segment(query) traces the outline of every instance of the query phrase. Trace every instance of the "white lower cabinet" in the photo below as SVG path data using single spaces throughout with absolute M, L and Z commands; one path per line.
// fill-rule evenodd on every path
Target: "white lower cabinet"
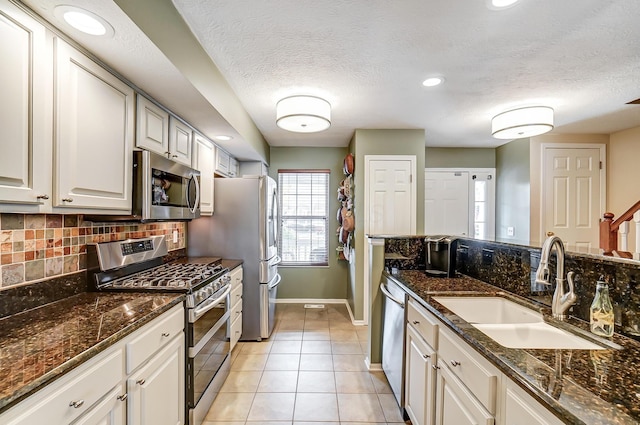
M 183 327 L 176 333 L 175 317 L 179 315 L 184 325 L 184 310 L 182 305 L 178 305 L 143 327 L 76 368 L 0 415 L 0 425 L 38 425 L 47 424 L 102 425 L 141 424 L 166 425 L 182 425 L 185 419 L 185 347 Z M 129 342 L 139 340 L 141 336 L 156 334 L 170 334 L 171 338 L 164 338 L 164 343 L 140 363 L 139 367 L 130 374 L 125 371 L 125 357 L 135 346 L 126 346 Z
M 546 409 L 538 402 L 513 382 L 508 380 L 506 384 L 505 399 L 505 424 L 532 425 L 561 425 L 563 422 Z
M 242 334 L 242 318 L 243 304 L 242 300 L 243 286 L 242 282 L 243 278 L 243 270 L 242 265 L 233 269 L 230 274 L 232 289 L 230 295 L 231 313 L 230 323 L 228 333 L 230 340 L 230 348 L 232 351 L 239 340 Z
M 406 411 L 413 425 L 430 425 L 434 423 L 435 415 L 435 408 L 436 372 L 433 366 L 437 363 L 437 355 L 435 350 L 430 345 L 426 343 L 417 331 L 411 325 L 407 325 L 406 354 L 405 406 Z
M 178 383 L 184 383 L 185 363 L 184 338 L 176 338 L 150 361 L 127 379 L 127 387 L 129 418 L 128 425 L 182 424 L 184 420 L 184 387 Z
M 495 421 L 494 417 L 486 411 L 464 384 L 451 372 L 446 364 L 442 360 L 438 360 L 437 394 L 436 397 L 436 425 L 493 425 Z

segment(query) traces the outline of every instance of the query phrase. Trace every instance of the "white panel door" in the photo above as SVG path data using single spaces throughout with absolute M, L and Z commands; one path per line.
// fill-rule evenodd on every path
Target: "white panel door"
M 51 143 L 50 128 L 47 124 L 52 108 L 51 102 L 47 98 L 47 84 L 51 84 L 52 65 L 46 44 L 45 28 L 9 2 L 3 2 L 0 12 L 0 57 L 2 61 L 0 68 L 0 131 L 2 135 L 0 162 L 0 202 L 5 201 L 27 204 L 45 203 L 52 194 L 51 175 Z
M 87 208 L 96 208 L 109 210 L 130 211 L 131 205 L 132 154 L 134 131 L 134 93 L 131 88 L 84 55 L 61 40 L 56 38 L 56 78 L 55 188 L 54 207 Z
M 368 176 L 369 182 L 369 202 L 368 209 L 369 224 L 368 233 L 373 234 L 402 235 L 408 235 L 415 232 L 415 227 L 412 221 L 412 211 L 415 207 L 412 195 L 411 160 L 375 160 L 369 162 Z
M 573 250 L 587 252 L 592 248 L 597 248 L 599 244 L 599 226 L 601 194 L 600 179 L 600 148 L 545 148 L 544 153 L 544 166 L 543 173 L 544 201 L 542 215 L 543 222 L 542 227 L 544 234 L 551 232 L 558 236 Z
M 425 234 L 432 235 L 467 235 L 469 231 L 469 173 L 465 171 L 425 171 Z

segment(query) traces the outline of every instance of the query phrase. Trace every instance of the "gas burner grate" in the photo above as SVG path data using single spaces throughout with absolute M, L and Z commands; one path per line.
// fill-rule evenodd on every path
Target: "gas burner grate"
M 193 263 L 167 263 L 151 269 L 131 275 L 117 279 L 111 282 L 111 287 L 132 288 L 189 288 L 203 281 L 212 278 L 226 270 L 220 264 L 212 263 L 205 264 Z

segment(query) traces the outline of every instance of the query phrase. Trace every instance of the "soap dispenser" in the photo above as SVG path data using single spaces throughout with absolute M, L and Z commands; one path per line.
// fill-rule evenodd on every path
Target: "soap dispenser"
M 597 282 L 595 295 L 590 308 L 590 324 L 591 332 L 597 335 L 608 337 L 612 336 L 614 332 L 614 310 L 609 295 L 608 285 L 604 280 L 604 276 L 601 276 Z

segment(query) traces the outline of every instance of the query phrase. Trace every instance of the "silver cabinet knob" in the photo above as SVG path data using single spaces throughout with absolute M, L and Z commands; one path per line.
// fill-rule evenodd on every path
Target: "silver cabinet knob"
M 50 197 L 46 194 L 44 194 L 36 196 L 37 199 L 48 200 L 49 198 Z
M 436 365 L 432 365 L 433 370 L 437 370 L 441 368 L 440 367 Z
M 128 394 L 124 393 L 126 394 L 124 394 L 117 396 L 117 400 L 121 401 L 125 401 L 127 399 L 128 395 Z
M 137 381 L 136 380 L 136 384 L 140 385 L 144 385 L 146 381 L 145 379 L 141 379 Z
M 415 325 L 419 324 L 420 322 L 416 320 L 415 319 L 412 323 Z
M 166 332 L 163 332 L 161 335 L 161 336 L 166 338 L 170 336 L 170 333 Z
M 71 198 L 62 198 L 62 201 L 65 202 L 69 202 L 69 203 L 73 202 L 73 199 Z
M 176 154 L 172 155 L 173 158 L 178 158 L 178 155 L 174 155 Z
M 457 367 L 458 366 L 462 364 L 460 362 L 456 360 L 453 360 L 450 362 L 453 367 Z
M 430 358 L 430 355 L 424 354 L 423 353 L 423 358 L 428 359 Z
M 69 404 L 70 407 L 79 408 L 84 404 L 84 400 L 80 400 L 78 401 L 71 401 Z

